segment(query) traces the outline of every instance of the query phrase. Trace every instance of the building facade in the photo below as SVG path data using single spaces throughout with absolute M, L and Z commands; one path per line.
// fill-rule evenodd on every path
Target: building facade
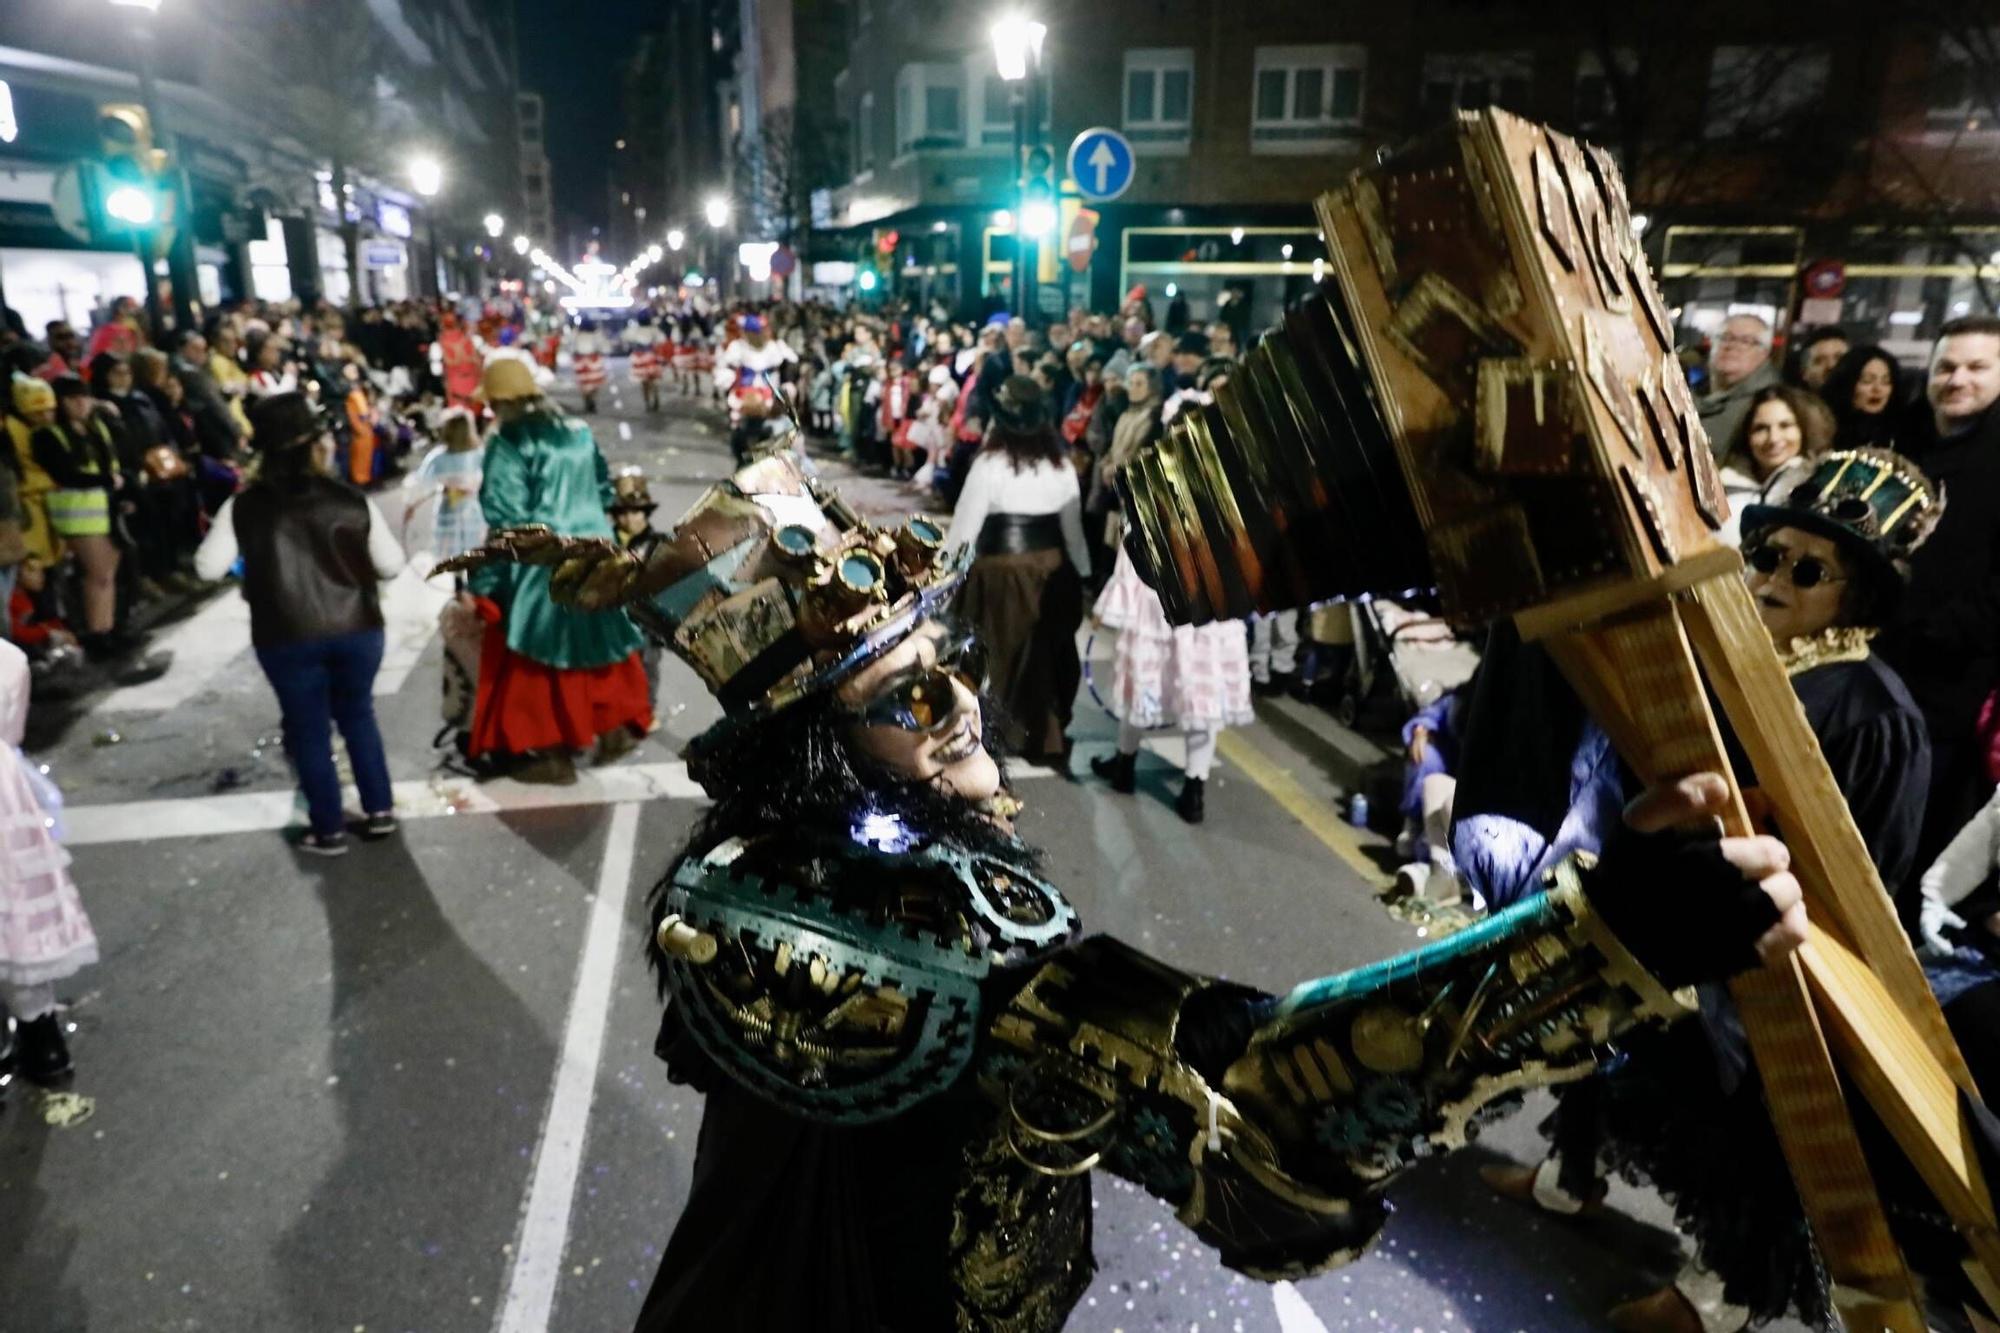
M 1756 308 L 1782 321 L 1840 322 L 1914 347 L 1945 318 L 2000 295 L 2000 22 L 1980 0 L 1946 1 L 1889 12 L 1838 1 L 1809 10 L 1710 3 L 1609 8 L 1587 25 L 1562 5 L 1425 3 L 1370 7 L 1274 0 L 1252 7 L 1217 0 L 1100 0 L 1043 8 L 1045 112 L 1038 134 L 1057 162 L 1082 129 L 1117 128 L 1136 149 L 1133 186 L 1096 213 L 1095 244 L 1082 271 L 1043 260 L 1044 309 L 1114 307 L 1131 287 L 1146 286 L 1158 307 L 1181 297 L 1193 319 L 1212 317 L 1226 298 L 1248 322 L 1265 324 L 1314 280 L 1319 241 L 1310 198 L 1382 152 L 1460 109 L 1497 104 L 1600 141 L 1622 160 L 1662 278 L 1687 323 L 1705 329 L 1735 308 Z M 958 0 L 849 0 L 834 98 L 846 159 L 822 211 L 819 247 L 878 270 L 881 291 L 961 309 L 1011 305 L 1016 197 L 1013 87 L 1000 78 L 987 30 L 995 11 Z M 1075 203 L 1040 247 L 1066 259 Z M 1803 276 L 1819 273 L 1811 307 Z
M 429 290 L 424 270 L 437 263 L 451 286 L 471 287 L 490 256 L 479 220 L 486 211 L 522 215 L 512 8 L 505 0 L 209 0 L 199 8 L 166 4 L 151 19 L 133 8 L 52 0 L 10 0 L 0 7 L 0 73 L 16 111 L 13 141 L 0 143 L 0 291 L 31 328 L 54 317 L 81 323 L 115 296 L 143 294 L 146 272 L 135 254 L 97 249 L 60 228 L 53 209 L 55 183 L 69 162 L 98 155 L 97 106 L 138 99 L 139 43 L 149 39 L 163 119 L 175 138 L 188 180 L 200 297 L 207 307 L 238 297 L 377 302 Z M 417 197 L 407 174 L 409 159 L 422 152 L 444 163 L 446 187 L 434 201 Z

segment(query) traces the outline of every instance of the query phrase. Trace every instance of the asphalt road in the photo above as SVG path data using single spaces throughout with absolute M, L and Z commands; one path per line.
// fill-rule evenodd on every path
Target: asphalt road
M 402 837 L 329 862 L 297 857 L 280 834 L 292 808 L 273 700 L 249 650 L 241 601 L 225 593 L 160 633 L 178 657 L 168 676 L 55 720 L 36 756 L 65 788 L 75 873 L 103 944 L 103 963 L 67 985 L 80 1104 L 13 1087 L 0 1111 L 0 1331 L 456 1331 L 628 1329 L 684 1197 L 701 1104 L 651 1057 L 658 1003 L 640 957 L 643 891 L 665 867 L 700 805 L 675 755 L 717 712 L 691 674 L 669 657 L 661 684 L 662 729 L 631 758 L 563 793 L 473 783 L 438 770 L 438 594 L 410 575 L 390 590 L 391 647 L 378 699 L 406 825 Z M 1375 899 L 1366 846 L 1338 825 L 1327 773 L 1291 727 L 1237 732 L 1211 785 L 1208 824 L 1190 830 L 1170 810 L 1172 768 L 1146 762 L 1136 800 L 1047 776 L 1023 778 L 1025 836 L 1040 843 L 1087 923 L 1186 965 L 1273 988 L 1377 958 L 1419 941 Z M 1344 1271 L 1276 1289 L 1227 1273 L 1154 1202 L 1105 1176 L 1097 1186 L 1097 1280 L 1070 1325 L 1077 1331 L 1579 1330 L 1605 1327 L 1600 1311 L 1671 1273 L 1674 1247 L 1657 1206 L 1620 1189 L 1605 1220 L 1583 1226 L 1540 1219 L 1486 1195 L 1472 1153 L 1417 1173 L 1397 1190 L 1398 1211 L 1376 1251 Z M 628 387 L 594 423 L 609 456 L 649 467 L 665 524 L 727 467 L 719 423 L 685 402 L 647 419 Z M 1486 1135 L 1487 1149 L 1534 1153 L 1533 1105 Z M 1111 721 L 1086 699 L 1078 711 L 1081 761 L 1111 744 Z M 869 509 L 907 504 L 884 483 L 855 484 Z

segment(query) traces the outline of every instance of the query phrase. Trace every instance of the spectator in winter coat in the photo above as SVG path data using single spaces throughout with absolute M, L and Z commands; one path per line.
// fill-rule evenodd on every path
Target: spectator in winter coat
M 1915 861 L 1927 867 L 1991 792 L 1982 771 L 1975 725 L 1982 703 L 2000 678 L 2000 408 L 2000 318 L 1980 315 L 1946 323 L 1932 354 L 1927 386 L 1928 412 L 1915 413 L 1905 452 L 1939 484 L 1946 502 L 1935 532 L 1911 560 L 1911 584 L 1900 611 L 1877 641 L 1876 650 L 1901 676 L 1929 724 L 1932 755 L 1930 796 Z
M 1756 315 L 1740 314 L 1727 318 L 1715 337 L 1706 391 L 1697 398 L 1697 409 L 1718 462 L 1737 432 L 1755 394 L 1780 380 L 1771 360 L 1772 330 L 1767 322 Z

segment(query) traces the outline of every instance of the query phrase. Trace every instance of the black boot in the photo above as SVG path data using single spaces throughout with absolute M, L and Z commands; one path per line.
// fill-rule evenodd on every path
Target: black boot
M 17 1046 L 16 1069 L 27 1080 L 43 1086 L 52 1086 L 66 1081 L 73 1072 L 73 1066 L 58 1014 L 52 1011 L 32 1021 L 18 1024 L 16 1038 Z
M 1133 794 L 1136 789 L 1136 752 L 1095 757 L 1091 759 L 1090 766 L 1093 773 L 1108 781 L 1113 791 L 1122 794 Z
M 1189 777 L 1185 780 L 1184 785 L 1175 803 L 1176 812 L 1189 824 L 1198 824 L 1204 821 L 1205 814 L 1204 795 L 1205 779 Z

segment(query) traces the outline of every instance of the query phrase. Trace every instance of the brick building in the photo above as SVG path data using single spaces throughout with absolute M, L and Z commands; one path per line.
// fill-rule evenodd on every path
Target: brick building
M 1259 324 L 1311 282 L 1318 241 L 1308 202 L 1355 166 L 1460 108 L 1495 103 L 1585 134 L 1621 156 L 1671 296 L 1689 323 L 1706 328 L 1735 306 L 1799 317 L 1803 272 L 1821 260 L 1844 263 L 1837 294 L 1801 312 L 1808 322 L 1837 319 L 1915 347 L 1945 318 L 2000 296 L 2000 21 L 1983 0 L 1930 0 L 1892 10 L 1837 2 L 1810 9 L 1713 3 L 1606 8 L 1583 23 L 1571 6 L 1425 2 L 1371 8 L 1282 0 L 1248 6 L 1217 0 L 1100 0 L 1044 8 L 1045 142 L 1057 158 L 1083 128 L 1117 127 L 1135 144 L 1139 166 L 1130 191 L 1098 209 L 1097 248 L 1087 274 L 1059 277 L 1065 300 L 1105 307 L 1138 282 L 1160 299 L 1184 294 L 1199 318 L 1232 288 Z M 1013 243 L 1012 105 L 986 35 L 996 10 L 958 0 L 847 0 L 843 60 L 832 82 L 845 159 L 825 197 L 816 252 L 876 263 L 886 292 L 968 308 L 1006 302 Z

